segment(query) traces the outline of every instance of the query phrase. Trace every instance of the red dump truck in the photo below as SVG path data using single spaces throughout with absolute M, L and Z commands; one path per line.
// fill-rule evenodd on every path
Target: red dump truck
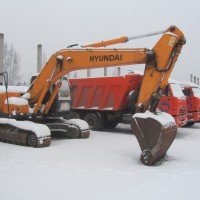
M 188 82 L 183 82 L 185 83 L 181 83 L 181 86 L 184 94 L 187 98 L 188 117 L 188 122 L 186 126 L 191 126 L 195 124 L 200 122 L 200 89 L 198 85 L 194 83 Z
M 139 87 L 143 76 L 140 74 L 129 74 L 129 75 L 114 77 L 85 78 L 79 78 L 69 79 L 70 86 L 71 92 L 71 112 L 64 113 L 64 117 L 69 119 L 72 118 L 79 118 L 83 119 L 88 122 L 89 125 L 92 130 L 101 130 L 105 128 L 112 128 L 116 127 L 118 123 L 130 123 L 132 115 L 134 112 L 133 102 L 137 97 L 137 90 Z M 171 80 L 168 84 L 163 94 L 159 103 L 158 108 L 163 112 L 167 112 L 173 116 L 176 122 L 177 127 L 185 126 L 188 122 L 187 117 L 188 117 L 187 106 L 187 100 L 185 96 L 179 83 Z
M 134 110 L 133 104 L 134 100 L 137 95 L 137 90 L 139 87 L 142 79 L 142 75 L 138 74 L 130 74 L 130 75 L 114 77 L 85 78 L 77 78 L 69 80 L 70 84 L 71 92 L 71 106 L 72 110 L 70 113 L 66 113 L 65 118 L 79 118 L 83 119 L 88 122 L 89 125 L 92 130 L 101 130 L 105 128 L 112 128 L 116 127 L 118 123 L 130 123 Z
M 137 99 L 137 89 L 139 88 L 142 78 L 142 74 L 129 74 L 129 75 L 113 77 L 85 78 L 79 78 L 69 79 L 69 83 L 71 92 L 71 111 L 62 113 L 63 116 L 68 119 L 73 118 L 79 118 L 83 119 L 88 122 L 89 125 L 92 130 L 101 130 L 105 128 L 112 128 L 116 127 L 118 123 L 130 123 L 132 115 L 134 114 L 134 109 L 133 105 L 134 99 Z M 176 122 L 177 127 L 181 127 L 187 125 L 188 121 L 187 119 L 188 115 L 187 105 L 187 101 L 186 97 L 183 93 L 180 83 L 170 80 L 164 92 L 158 105 L 158 107 L 162 112 L 166 112 L 173 116 Z M 62 86 L 64 92 L 66 91 L 67 83 Z
M 173 116 L 176 122 L 177 127 L 181 127 L 186 125 L 188 123 L 187 114 L 188 114 L 187 107 L 187 100 L 185 95 L 183 94 L 182 89 L 180 85 L 181 84 L 175 81 L 171 80 L 170 80 L 163 93 L 160 101 L 158 105 L 158 110 L 159 108 L 162 112 L 166 112 L 169 114 Z

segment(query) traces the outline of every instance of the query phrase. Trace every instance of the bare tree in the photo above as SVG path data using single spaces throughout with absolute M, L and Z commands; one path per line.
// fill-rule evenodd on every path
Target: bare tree
M 5 42 L 4 51 L 4 72 L 5 70 L 8 74 L 8 84 L 11 85 L 20 85 L 21 76 L 20 75 L 20 59 L 18 54 L 14 48 L 13 45 L 8 46 L 7 42 L 6 44 Z

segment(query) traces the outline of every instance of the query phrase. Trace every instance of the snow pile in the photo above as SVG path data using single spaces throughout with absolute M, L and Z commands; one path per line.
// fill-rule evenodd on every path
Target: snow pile
M 24 95 L 20 96 L 25 99 L 30 99 L 30 93 L 24 93 Z
M 183 86 L 193 87 L 197 87 L 198 88 L 200 86 L 196 84 L 191 82 L 181 82 L 179 83 Z
M 177 97 L 181 99 L 186 99 L 185 95 L 183 94 L 182 89 L 179 83 L 170 83 L 170 84 L 172 91 L 174 97 Z
M 21 105 L 28 105 L 28 101 L 26 99 L 18 97 L 9 97 L 7 102 L 7 99 L 6 98 L 5 103 L 6 104 Z
M 192 88 L 194 96 L 200 98 L 200 88 L 194 87 Z
M 89 127 L 88 123 L 83 120 L 79 119 L 71 119 L 66 121 L 69 123 L 75 125 L 78 127 L 80 127 L 78 128 L 82 131 L 83 130 L 88 130 L 89 128 Z
M 51 134 L 50 130 L 49 129 L 46 125 L 42 124 L 38 124 L 30 121 L 18 121 L 14 119 L 4 118 L 0 118 L 0 124 L 9 124 L 13 126 L 24 130 L 28 130 L 34 132 L 38 138 L 43 137 L 50 136 Z
M 191 87 L 194 95 L 195 97 L 200 98 L 200 86 L 194 83 L 190 82 L 181 82 L 181 87 L 184 87 L 182 88 L 187 87 Z
M 152 118 L 161 123 L 164 128 L 167 128 L 172 126 L 176 126 L 176 123 L 174 118 L 170 115 L 168 113 L 157 111 L 156 114 L 153 113 L 148 110 L 146 112 L 142 113 L 137 113 L 133 115 L 133 118 L 137 117 L 138 118 L 142 118 L 146 119 L 148 118 Z
M 200 156 L 198 156 L 200 141 L 200 133 L 199 135 L 200 124 L 196 124 L 190 128 L 178 128 L 178 132 L 175 140 L 168 151 L 165 157 L 165 162 L 158 166 L 149 167 L 142 164 L 139 159 L 141 152 L 137 140 L 130 129 L 130 125 L 120 124 L 114 129 L 106 132 L 91 131 L 91 137 L 87 139 L 78 139 L 74 140 L 66 139 L 52 139 L 50 147 L 44 148 L 32 148 L 4 143 L 0 143 L 0 175 L 1 179 L 0 186 L 1 199 L 4 200 L 93 200 L 184 200 L 200 200 L 199 186 L 200 172 Z

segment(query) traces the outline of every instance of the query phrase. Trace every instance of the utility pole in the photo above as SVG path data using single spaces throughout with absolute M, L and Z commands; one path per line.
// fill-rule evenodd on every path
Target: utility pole
M 194 76 L 194 82 L 196 85 L 196 76 Z
M 87 77 L 91 77 L 91 70 L 89 69 L 87 69 Z
M 121 74 L 121 68 L 119 67 L 117 67 L 117 75 L 120 76 Z
M 0 33 L 0 73 L 3 73 L 4 57 L 4 34 Z M 3 76 L 4 75 L 0 74 L 0 85 L 3 85 Z
M 190 74 L 190 82 L 193 82 L 193 74 Z
M 107 76 L 107 68 L 104 68 L 104 76 Z
M 43 65 L 42 67 L 42 46 L 43 45 L 39 44 L 37 46 L 37 73 L 40 73 L 42 69 Z

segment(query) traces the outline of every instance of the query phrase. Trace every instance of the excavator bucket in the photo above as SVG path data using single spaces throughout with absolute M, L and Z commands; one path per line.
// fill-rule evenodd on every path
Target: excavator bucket
M 131 126 L 132 130 L 136 137 L 140 146 L 142 153 L 140 159 L 143 164 L 148 166 L 155 165 L 163 159 L 167 151 L 174 140 L 176 136 L 177 130 L 176 124 L 174 118 L 173 120 L 172 116 L 166 113 L 160 112 L 152 113 L 149 111 L 144 112 L 146 113 L 138 113 L 134 115 L 132 119 Z

